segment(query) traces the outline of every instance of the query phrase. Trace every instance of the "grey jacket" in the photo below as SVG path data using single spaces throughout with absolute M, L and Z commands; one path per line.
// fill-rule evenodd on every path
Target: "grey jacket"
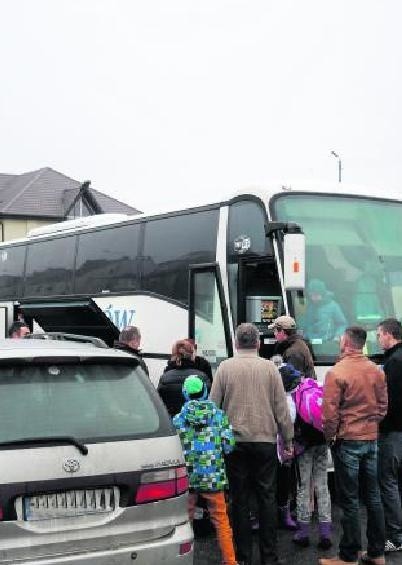
M 233 428 L 236 441 L 276 443 L 279 430 L 287 445 L 291 442 L 294 432 L 282 380 L 278 370 L 272 362 L 259 357 L 256 350 L 240 350 L 235 357 L 226 360 L 221 363 L 215 375 L 210 395 L 210 399 L 225 411 Z

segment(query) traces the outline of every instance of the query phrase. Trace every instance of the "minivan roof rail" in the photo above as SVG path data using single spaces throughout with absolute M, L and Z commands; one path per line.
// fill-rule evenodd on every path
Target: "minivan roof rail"
M 48 332 L 46 333 L 33 333 L 28 335 L 23 339 L 40 339 L 47 340 L 66 341 L 70 341 L 74 342 L 91 344 L 96 347 L 103 348 L 108 348 L 107 344 L 101 339 L 96 337 L 83 335 L 65 333 L 61 332 Z

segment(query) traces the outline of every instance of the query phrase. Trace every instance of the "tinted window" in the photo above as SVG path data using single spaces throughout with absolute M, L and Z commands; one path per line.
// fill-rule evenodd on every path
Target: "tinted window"
M 272 254 L 271 240 L 265 236 L 265 213 L 263 209 L 257 202 L 251 201 L 240 201 L 230 205 L 227 247 L 228 263 L 228 278 L 231 307 L 234 324 L 237 325 L 238 321 L 237 305 L 238 261 L 240 256 L 247 255 L 251 253 L 261 255 Z M 238 253 L 235 249 L 235 242 L 238 242 L 249 239 L 250 246 L 247 252 L 243 253 Z
M 76 275 L 75 292 L 79 294 L 95 293 L 105 291 L 135 290 L 139 289 L 137 252 L 140 224 L 134 224 L 81 234 L 79 238 L 78 251 L 76 265 Z
M 22 288 L 22 278 L 25 256 L 25 246 L 14 246 L 16 247 L 3 248 L 0 252 L 0 298 L 17 298 L 21 296 Z
M 228 244 L 228 256 L 232 259 L 239 255 L 235 250 L 235 243 L 241 239 L 248 238 L 250 247 L 246 253 L 252 253 L 260 255 L 265 255 L 271 251 L 268 246 L 270 241 L 265 234 L 265 213 L 263 209 L 257 202 L 251 201 L 240 201 L 231 205 L 229 215 Z
M 368 331 L 366 351 L 375 354 L 380 352 L 376 337 L 376 326 L 382 320 L 388 317 L 402 318 L 402 253 L 401 249 L 402 229 L 401 217 L 402 207 L 400 203 L 354 197 L 285 194 L 275 200 L 275 213 L 281 221 L 294 221 L 301 225 L 306 236 L 306 259 L 307 291 L 305 297 L 295 293 L 294 299 L 295 313 L 298 324 L 312 343 L 316 355 L 337 355 L 339 346 L 337 339 L 347 325 L 361 325 Z
M 84 441 L 113 438 L 133 438 L 171 433 L 168 417 L 159 407 L 159 400 L 148 379 L 139 374 L 139 370 L 129 366 L 117 365 L 114 360 L 108 363 L 82 364 L 72 364 L 58 363 L 36 365 L 0 366 L 0 442 L 29 438 L 56 436 L 71 436 Z
M 188 265 L 215 261 L 216 255 L 216 246 L 218 210 L 207 211 L 150 221 L 146 224 L 145 233 L 143 271 L 143 286 L 145 290 L 169 297 L 187 304 L 188 300 Z
M 25 296 L 50 296 L 70 294 L 72 291 L 72 285 L 75 245 L 75 237 L 71 236 L 44 241 L 40 241 L 28 245 L 27 258 L 25 288 Z

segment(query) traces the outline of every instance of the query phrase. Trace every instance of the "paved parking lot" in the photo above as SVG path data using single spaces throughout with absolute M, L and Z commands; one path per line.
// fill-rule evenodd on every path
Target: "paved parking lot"
M 331 556 L 335 555 L 340 531 L 340 514 L 339 509 L 335 507 L 333 511 L 335 522 L 334 548 L 326 552 L 316 549 L 317 537 L 316 533 L 313 529 L 310 548 L 302 549 L 295 546 L 291 541 L 292 533 L 282 530 L 279 531 L 279 555 L 283 559 L 290 565 L 308 565 L 318 563 L 318 558 L 326 555 Z M 206 536 L 196 535 L 194 565 L 221 565 L 219 550 L 214 537 L 213 532 Z M 402 565 L 402 553 L 397 553 L 386 557 L 386 561 L 387 565 Z M 255 541 L 254 564 L 259 565 L 258 549 L 257 544 L 257 536 L 255 533 Z M 365 512 L 362 508 L 363 521 Z M 362 531 L 364 534 L 365 528 L 363 525 Z

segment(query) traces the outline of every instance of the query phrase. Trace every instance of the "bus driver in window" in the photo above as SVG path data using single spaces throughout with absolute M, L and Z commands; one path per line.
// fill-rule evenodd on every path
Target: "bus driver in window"
M 328 290 L 324 282 L 319 279 L 312 279 L 309 283 L 307 289 L 308 300 L 307 305 L 304 323 L 304 336 L 309 339 L 327 341 L 340 338 L 347 326 L 347 321 L 340 306 L 333 298 L 333 293 Z

